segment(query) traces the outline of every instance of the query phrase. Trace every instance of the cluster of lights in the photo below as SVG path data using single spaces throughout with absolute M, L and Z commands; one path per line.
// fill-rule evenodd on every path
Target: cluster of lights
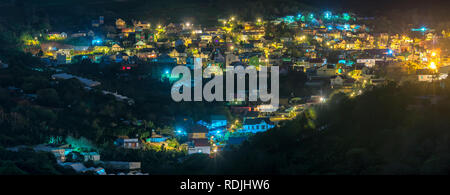
M 425 32 L 429 30 L 429 29 L 423 26 L 423 27 L 416 29 L 413 28 L 412 31 L 418 31 Z
M 329 11 L 326 11 L 324 14 L 325 19 L 331 19 L 332 15 L 333 14 Z

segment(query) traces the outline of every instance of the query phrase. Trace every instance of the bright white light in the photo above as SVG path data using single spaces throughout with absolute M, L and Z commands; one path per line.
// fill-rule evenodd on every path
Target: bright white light
M 436 66 L 436 63 L 435 62 L 431 62 L 429 67 L 434 70 L 434 69 L 438 68 Z
M 320 102 L 325 102 L 325 98 L 324 97 L 320 97 Z

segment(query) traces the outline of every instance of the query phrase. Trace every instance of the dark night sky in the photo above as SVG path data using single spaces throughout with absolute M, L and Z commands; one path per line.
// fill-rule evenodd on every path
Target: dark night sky
M 168 20 L 174 20 L 189 17 L 193 17 L 203 22 L 207 19 L 215 21 L 214 17 L 221 17 L 226 16 L 234 12 L 243 13 L 246 9 L 255 14 L 250 14 L 249 18 L 260 16 L 259 9 L 251 9 L 253 4 L 261 4 L 265 7 L 277 7 L 281 10 L 296 2 L 321 10 L 354 12 L 361 16 L 385 16 L 393 20 L 408 22 L 419 24 L 428 24 L 434 22 L 450 21 L 450 0 L 0 0 L 0 20 L 20 20 L 21 17 L 29 18 L 34 14 L 47 15 L 53 20 L 62 20 L 52 24 L 58 24 L 71 25 L 77 23 L 82 23 L 99 14 L 101 14 L 108 18 L 114 18 L 118 17 L 143 19 Z M 284 12 L 277 15 L 294 14 Z M 24 14 L 18 13 L 23 11 L 27 12 Z M 9 16 L 12 19 L 4 19 Z M 271 14 L 266 11 L 265 15 Z

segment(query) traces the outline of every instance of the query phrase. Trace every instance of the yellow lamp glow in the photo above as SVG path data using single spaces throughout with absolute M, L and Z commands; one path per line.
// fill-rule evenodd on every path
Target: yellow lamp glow
M 435 62 L 431 62 L 429 66 L 429 68 L 434 70 L 437 69 Z

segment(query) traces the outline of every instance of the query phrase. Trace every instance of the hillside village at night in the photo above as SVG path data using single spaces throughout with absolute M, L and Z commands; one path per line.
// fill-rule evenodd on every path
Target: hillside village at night
M 446 116 L 450 114 L 448 74 L 450 70 L 450 26 L 412 24 L 400 32 L 382 32 L 377 18 L 349 12 L 330 11 L 298 11 L 289 15 L 274 17 L 261 16 L 248 19 L 236 14 L 218 18 L 213 25 L 200 23 L 190 19 L 174 22 L 155 22 L 118 16 L 114 17 L 99 15 L 84 21 L 84 29 L 74 25 L 56 29 L 46 25 L 19 33 L 3 34 L 4 46 L 0 55 L 0 157 L 0 174 L 73 174 L 120 175 L 185 174 L 361 174 L 434 174 L 449 173 L 450 136 Z M 170 96 L 171 86 L 181 78 L 171 74 L 173 67 L 182 65 L 193 71 L 195 66 L 220 68 L 214 75 L 223 75 L 227 67 L 254 66 L 258 72 L 261 67 L 279 66 L 280 107 L 274 109 L 268 102 L 239 99 L 229 102 L 208 101 L 174 102 Z

